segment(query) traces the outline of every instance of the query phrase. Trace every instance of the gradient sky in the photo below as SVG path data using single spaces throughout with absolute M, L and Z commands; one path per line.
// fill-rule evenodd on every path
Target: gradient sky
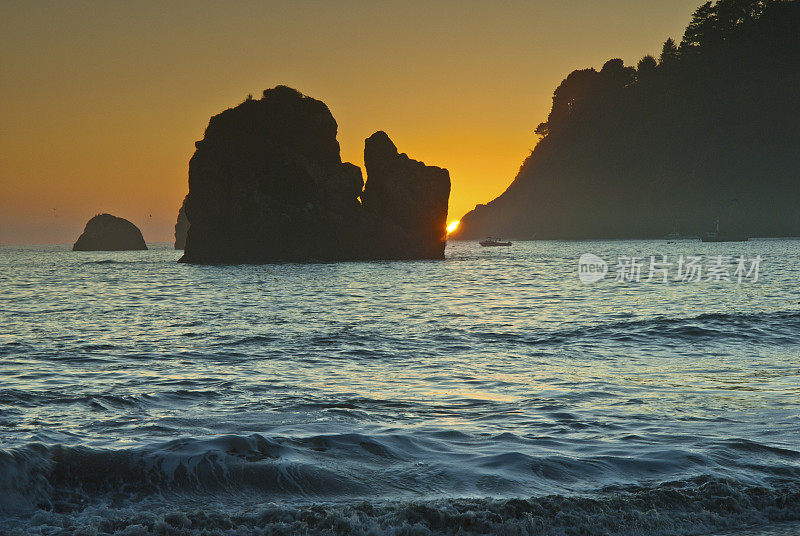
M 0 0 L 0 244 L 74 242 L 91 216 L 104 211 L 129 219 L 141 228 L 147 241 L 171 241 L 177 209 L 187 190 L 187 163 L 211 116 L 275 85 L 286 84 L 327 103 L 338 123 L 343 159 L 363 167 L 363 140 L 376 130 L 386 130 L 401 151 L 416 159 L 448 168 L 453 178 L 449 220 L 457 219 L 474 205 L 492 199 L 506 188 L 537 139 L 532 130 L 546 117 L 554 89 L 573 68 L 597 67 L 613 56 L 634 64 L 644 54 L 657 53 L 667 36 L 678 38 L 700 0 L 340 1 L 178 2 L 57 2 Z

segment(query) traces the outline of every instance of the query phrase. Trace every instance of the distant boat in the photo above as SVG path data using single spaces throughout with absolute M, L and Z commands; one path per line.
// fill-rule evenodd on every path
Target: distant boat
M 480 245 L 484 247 L 512 246 L 512 243 L 509 241 L 502 241 L 497 238 L 487 237 L 484 241 L 480 241 Z
M 719 220 L 715 220 L 715 231 L 704 233 L 701 237 L 701 242 L 739 242 L 748 241 L 749 239 L 748 235 L 738 234 L 722 234 L 719 230 Z

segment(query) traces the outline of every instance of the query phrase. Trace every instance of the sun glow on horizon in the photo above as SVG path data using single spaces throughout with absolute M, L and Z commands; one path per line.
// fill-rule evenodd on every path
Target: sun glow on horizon
M 458 228 L 460 221 L 461 220 L 456 220 L 449 223 L 446 228 L 447 232 L 447 234 L 451 234 L 453 232 Z
M 0 42 L 4 45 L 0 73 L 0 239 L 1 244 L 74 243 L 90 217 L 100 211 L 126 218 L 140 228 L 147 242 L 173 242 L 177 213 L 188 190 L 187 165 L 212 117 L 242 102 L 246 96 L 284 83 L 325 104 L 334 118 L 341 159 L 364 169 L 364 141 L 377 130 L 385 130 L 399 149 L 413 159 L 448 169 L 452 183 L 447 213 L 457 218 L 504 193 L 538 138 L 532 130 L 550 113 L 554 89 L 573 69 L 593 66 L 598 70 L 612 56 L 633 65 L 645 54 L 658 52 L 666 36 L 681 36 L 693 12 L 706 0 L 571 2 L 472 2 L 454 24 L 451 2 L 349 2 L 347 10 L 333 2 L 302 3 L 245 2 L 238 8 L 201 0 L 202 7 L 190 16 L 181 2 L 93 2 L 90 15 L 70 3 L 0 2 Z M 557 42 L 558 53 L 537 55 L 535 62 L 522 59 Z M 63 125 L 81 125 L 68 136 L 63 136 Z M 62 81 L 56 93 L 47 82 L 54 78 Z M 359 28 L 359 39 L 353 39 L 353 27 Z M 218 28 L 237 28 L 223 35 Z

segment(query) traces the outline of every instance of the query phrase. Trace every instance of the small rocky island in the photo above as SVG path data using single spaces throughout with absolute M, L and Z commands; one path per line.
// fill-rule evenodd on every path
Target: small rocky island
M 73 251 L 111 251 L 144 250 L 148 249 L 141 232 L 131 221 L 104 213 L 95 216 L 88 221 L 83 232 L 73 246 Z
M 376 132 L 365 143 L 366 187 L 359 167 L 342 161 L 337 136 L 338 125 L 326 105 L 287 86 L 265 90 L 261 99 L 250 99 L 211 118 L 202 141 L 198 141 L 189 166 L 189 192 L 183 206 L 189 225 L 182 263 L 212 263 L 328 262 L 354 260 L 403 259 L 444 259 L 446 215 L 451 185 L 448 170 L 426 165 L 399 153 L 385 132 Z

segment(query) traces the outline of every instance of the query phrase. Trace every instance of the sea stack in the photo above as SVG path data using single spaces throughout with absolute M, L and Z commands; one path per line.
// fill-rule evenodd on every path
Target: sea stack
M 73 246 L 73 251 L 114 251 L 137 250 L 148 250 L 140 230 L 131 222 L 125 219 L 104 213 L 95 216 L 88 221 L 83 232 Z
M 363 208 L 374 215 L 388 219 L 402 230 L 400 235 L 407 243 L 406 249 L 416 250 L 415 256 L 423 258 L 443 258 L 446 241 L 446 221 L 450 188 L 450 178 L 447 169 L 426 165 L 410 158 L 405 153 L 399 154 L 395 145 L 384 131 L 378 131 L 365 141 L 364 159 L 368 178 L 362 197 Z
M 184 205 L 189 224 L 183 262 L 212 263 L 328 262 L 354 260 L 401 259 L 436 259 L 444 257 L 445 223 L 450 186 L 449 174 L 445 169 L 430 167 L 399 154 L 386 133 L 377 133 L 367 140 L 365 152 L 368 176 L 366 190 L 360 168 L 341 161 L 336 122 L 326 105 L 287 86 L 265 90 L 261 99 L 248 99 L 212 118 L 189 164 L 189 192 Z
M 186 238 L 188 230 L 189 224 L 185 211 L 186 197 L 184 200 L 179 210 L 175 226 L 174 227 L 174 250 L 184 250 L 185 248 Z

